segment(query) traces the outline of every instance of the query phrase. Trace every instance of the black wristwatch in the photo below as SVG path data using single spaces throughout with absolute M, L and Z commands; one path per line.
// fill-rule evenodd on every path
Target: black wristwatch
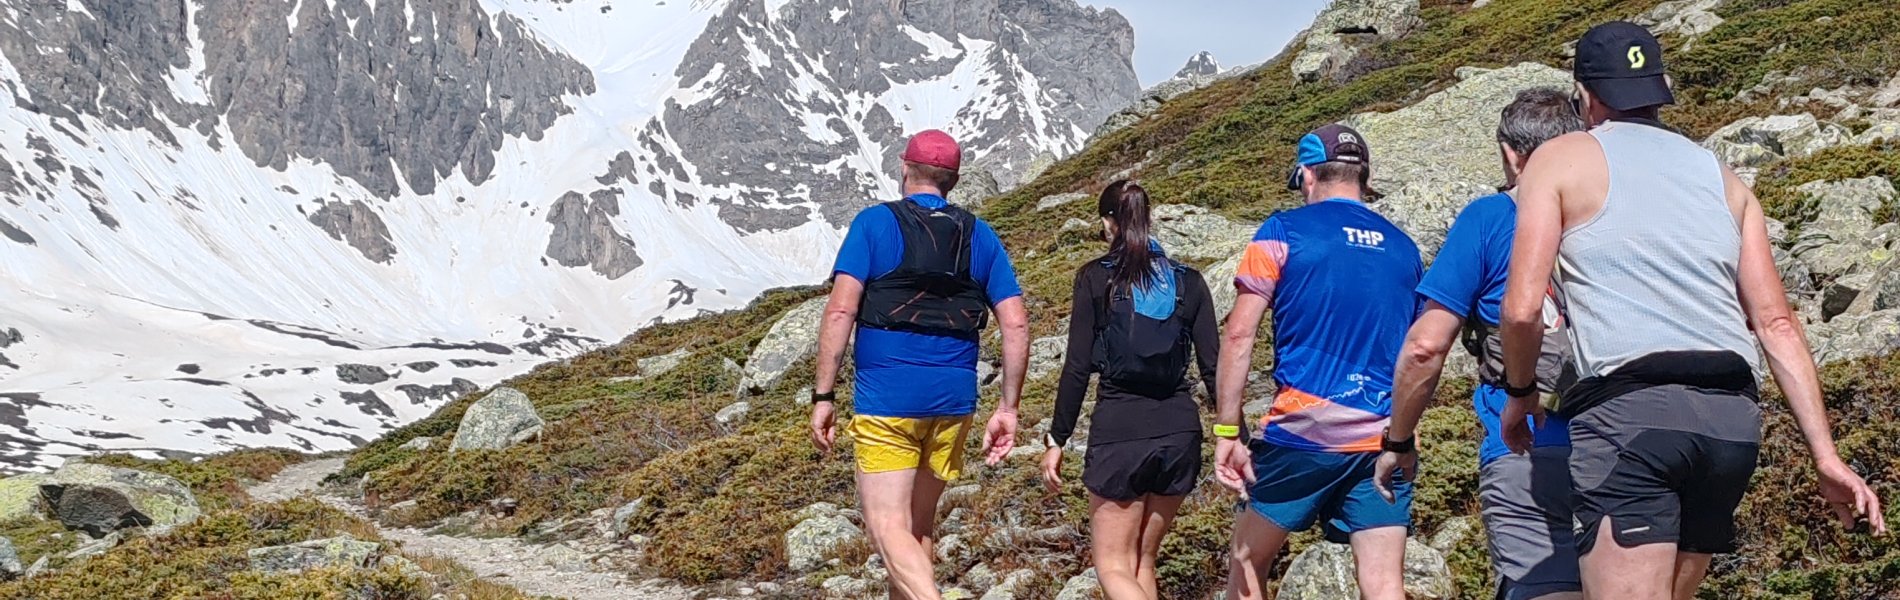
M 1388 426 L 1382 434 L 1381 443 L 1382 451 L 1400 454 L 1411 454 L 1416 452 L 1416 436 L 1400 441 L 1390 439 L 1390 431 Z
M 1533 396 L 1539 391 L 1535 380 L 1523 387 L 1511 387 L 1508 383 L 1508 378 L 1501 385 L 1502 390 L 1511 398 Z
M 820 393 L 813 393 L 811 398 L 814 403 L 823 402 L 835 402 L 836 398 L 836 392 L 835 391 Z

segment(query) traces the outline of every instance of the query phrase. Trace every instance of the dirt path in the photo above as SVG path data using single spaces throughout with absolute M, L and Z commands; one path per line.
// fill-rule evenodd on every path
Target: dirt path
M 657 600 L 692 600 L 697 597 L 692 590 L 664 580 L 632 581 L 625 573 L 598 565 L 594 554 L 568 544 L 531 544 L 512 538 L 483 539 L 436 535 L 417 529 L 378 528 L 383 537 L 398 542 L 406 553 L 452 559 L 485 579 L 513 587 L 530 595 L 586 600 L 619 600 L 629 598 Z M 257 501 L 282 501 L 307 494 L 347 512 L 361 516 L 366 512 L 361 505 L 321 488 L 322 479 L 342 468 L 342 459 L 324 459 L 287 467 L 271 480 L 251 487 L 248 492 Z

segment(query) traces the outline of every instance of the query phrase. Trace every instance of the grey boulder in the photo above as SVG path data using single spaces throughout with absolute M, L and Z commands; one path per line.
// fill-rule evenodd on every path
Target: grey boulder
M 0 536 L 0 581 L 15 579 L 25 574 L 25 568 L 11 540 L 5 536 Z
M 1803 158 L 1825 149 L 1851 143 L 1853 136 L 1848 130 L 1838 125 L 1820 122 L 1812 114 L 1801 114 L 1743 118 L 1719 129 L 1703 142 L 1703 146 L 1716 154 L 1723 163 L 1735 167 L 1755 167 L 1786 158 Z
M 251 569 L 266 573 L 300 573 L 311 569 L 327 567 L 339 567 L 355 569 L 373 568 L 380 563 L 376 560 L 382 551 L 382 544 L 375 542 L 362 541 L 347 535 L 292 544 L 252 549 L 248 553 Z
M 808 573 L 822 567 L 835 552 L 851 541 L 863 538 L 863 533 L 839 508 L 828 503 L 817 503 L 799 512 L 800 521 L 783 536 L 788 566 L 794 573 Z
M 463 418 L 450 447 L 451 452 L 463 450 L 501 450 L 539 437 L 545 425 L 529 398 L 523 393 L 513 388 L 504 387 L 496 389 L 469 407 Z
M 1354 561 L 1349 545 L 1320 542 L 1310 547 L 1293 560 L 1281 582 L 1278 599 L 1283 600 L 1331 600 L 1359 597 Z M 1420 600 L 1453 598 L 1456 592 L 1451 573 L 1442 553 L 1416 540 L 1408 539 L 1405 554 L 1404 580 L 1407 597 Z
M 33 474 L 26 474 L 0 479 L 0 522 L 31 516 L 40 515 L 40 485 L 49 478 L 45 475 Z
M 1291 64 L 1293 73 L 1299 81 L 1309 82 L 1341 74 L 1365 46 L 1405 36 L 1421 25 L 1418 0 L 1335 0 L 1321 11 L 1304 37 L 1304 47 Z
M 81 530 L 96 538 L 105 537 L 121 529 L 140 527 L 162 532 L 197 519 L 202 513 L 190 489 L 174 478 L 156 473 L 78 462 L 68 462 L 39 485 L 40 493 L 53 515 L 69 528 Z
M 1534 62 L 1497 69 L 1461 68 L 1455 72 L 1461 81 L 1406 108 L 1384 113 L 1360 113 L 1345 120 L 1363 135 L 1379 157 L 1373 163 L 1371 186 L 1385 195 L 1371 206 L 1410 234 L 1425 257 L 1434 256 L 1457 213 L 1473 199 L 1494 193 L 1505 178 L 1493 135 L 1500 113 L 1522 90 L 1535 87 L 1570 89 L 1570 73 Z M 1444 135 L 1446 131 L 1486 132 L 1482 135 Z
M 1063 587 L 1056 596 L 1056 600 L 1092 600 L 1101 589 L 1101 585 L 1094 568 L 1090 568 L 1084 572 L 1068 579 Z
M 691 353 L 689 349 L 682 348 L 663 355 L 638 359 L 636 362 L 637 374 L 632 378 L 636 381 L 660 376 L 678 367 Z
M 1218 260 L 1240 253 L 1252 238 L 1254 228 L 1213 213 L 1202 207 L 1182 204 L 1166 204 L 1153 207 L 1153 233 L 1170 256 L 1189 259 Z
M 820 296 L 809 300 L 786 312 L 768 331 L 753 350 L 745 364 L 741 391 L 748 395 L 764 393 L 776 385 L 794 364 L 814 354 L 820 325 L 828 297 Z

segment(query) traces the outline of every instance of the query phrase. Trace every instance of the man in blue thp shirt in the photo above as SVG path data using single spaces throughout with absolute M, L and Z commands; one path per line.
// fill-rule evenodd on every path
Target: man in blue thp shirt
M 931 600 L 941 597 L 934 582 L 932 541 L 939 495 L 961 473 L 966 435 L 978 402 L 977 364 L 980 334 L 992 309 L 1001 325 L 1003 342 L 1002 396 L 987 426 L 983 443 L 989 464 L 998 464 L 1013 447 L 1017 424 L 1017 408 L 1028 356 L 1027 314 L 1014 270 L 996 233 L 985 223 L 944 199 L 957 182 L 962 151 L 948 135 L 932 129 L 913 136 L 903 156 L 902 182 L 905 199 L 866 208 L 854 220 L 836 260 L 834 285 L 821 327 L 811 429 L 816 446 L 828 452 L 835 441 L 835 383 L 846 347 L 855 329 L 853 416 L 847 430 L 853 440 L 862 513 L 872 544 L 887 566 L 892 597 Z
M 1501 438 L 1500 416 L 1509 399 L 1500 382 L 1483 377 L 1473 396 L 1473 405 L 1486 433 L 1480 448 L 1480 511 L 1490 542 L 1491 557 L 1500 587 L 1496 597 L 1505 600 L 1582 598 L 1573 530 L 1568 464 L 1569 442 L 1566 423 L 1553 415 L 1535 433 L 1535 449 L 1528 455 L 1513 455 Z M 1398 362 L 1390 436 L 1396 440 L 1412 440 L 1421 415 L 1431 400 L 1448 353 L 1469 319 L 1483 324 L 1473 331 L 1497 331 L 1516 222 L 1516 205 L 1509 191 L 1473 200 L 1456 218 L 1438 255 L 1417 289 L 1427 308 L 1411 328 Z M 1550 139 L 1583 128 L 1565 93 L 1552 89 L 1524 90 L 1503 112 L 1498 134 L 1509 189 L 1533 150 Z M 1409 479 L 1416 477 L 1417 453 L 1386 452 L 1381 456 L 1375 481 L 1388 481 L 1395 470 Z

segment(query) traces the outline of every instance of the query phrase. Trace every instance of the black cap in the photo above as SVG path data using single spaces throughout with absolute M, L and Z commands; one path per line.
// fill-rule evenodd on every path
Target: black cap
M 1593 27 L 1578 41 L 1573 76 L 1606 105 L 1619 111 L 1624 111 L 1675 103 L 1666 78 L 1661 44 L 1647 29 L 1629 22 L 1614 21 Z
M 1363 135 L 1351 128 L 1341 124 L 1334 123 L 1323 126 L 1303 136 L 1296 146 L 1296 160 L 1288 178 L 1288 188 L 1294 190 L 1301 189 L 1301 166 L 1310 167 L 1329 162 L 1340 162 L 1369 165 L 1370 154 Z

